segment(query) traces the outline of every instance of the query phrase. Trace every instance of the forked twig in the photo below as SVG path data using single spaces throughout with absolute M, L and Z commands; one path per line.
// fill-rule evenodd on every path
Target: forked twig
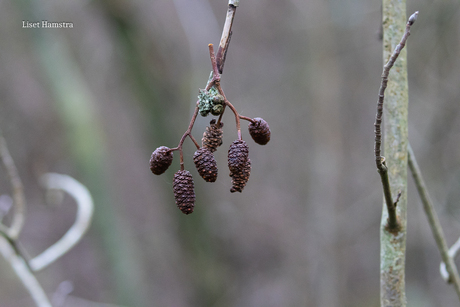
M 220 76 L 217 72 L 218 69 L 214 54 L 214 49 L 212 44 L 209 44 L 209 49 L 211 61 L 213 69 L 213 78 L 211 82 L 211 87 L 214 86 L 218 90 L 219 94 L 223 96 L 224 100 L 224 104 L 230 108 L 234 114 L 235 118 L 237 131 L 238 139 L 242 139 L 241 129 L 240 118 L 241 117 L 234 106 L 230 103 L 226 97 L 224 92 L 220 84 Z
M 381 82 L 377 107 L 377 112 L 374 125 L 375 129 L 375 144 L 374 148 L 376 165 L 381 178 L 388 214 L 388 219 L 387 230 L 393 233 L 397 233 L 401 227 L 397 217 L 396 207 L 397 201 L 393 200 L 389 181 L 388 170 L 385 162 L 385 158 L 381 155 L 381 140 L 382 138 L 381 127 L 383 111 L 384 95 L 387 86 L 389 73 L 404 46 L 405 46 L 407 39 L 410 34 L 410 28 L 417 18 L 419 12 L 418 11 L 410 16 L 406 24 L 406 29 L 400 42 L 396 47 L 387 63 L 385 65 L 381 77 Z

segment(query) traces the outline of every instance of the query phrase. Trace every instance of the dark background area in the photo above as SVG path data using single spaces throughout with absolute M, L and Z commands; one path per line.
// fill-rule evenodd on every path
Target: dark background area
M 152 175 L 148 166 L 150 155 L 160 145 L 175 147 L 190 122 L 199 88 L 204 88 L 211 68 L 207 44 L 218 45 L 227 9 L 227 1 L 203 0 L 97 0 L 63 1 L 51 0 L 22 1 L 0 0 L 0 125 L 23 180 L 28 206 L 26 225 L 19 241 L 32 257 L 60 238 L 73 222 L 76 210 L 72 199 L 66 196 L 61 206 L 48 206 L 37 180 L 45 171 L 71 175 L 89 188 L 95 201 L 95 216 L 91 230 L 74 249 L 36 276 L 50 297 L 60 292 L 64 281 L 74 287 L 63 306 L 265 306 L 379 306 L 379 229 L 383 196 L 374 161 L 373 126 L 382 69 L 381 2 L 374 0 L 240 1 L 221 84 L 226 96 L 243 116 L 262 117 L 269 123 L 273 137 L 265 147 L 251 141 L 243 120 L 243 138 L 249 143 L 252 166 L 251 177 L 243 193 L 230 193 L 231 181 L 227 167 L 227 148 L 236 137 L 233 115 L 228 110 L 224 117 L 224 145 L 215 153 L 220 173 L 215 183 L 206 183 L 199 176 L 192 162 L 195 146 L 187 139 L 184 146 L 185 166 L 194 176 L 197 199 L 194 214 L 185 217 L 175 206 L 172 189 L 173 174 L 180 168 L 178 151 L 170 169 L 161 176 Z M 418 159 L 450 246 L 460 236 L 460 145 L 460 2 L 456 1 L 424 0 L 408 2 L 407 15 L 421 11 L 407 44 L 408 56 L 410 141 Z M 458 306 L 455 291 L 443 281 L 439 273 L 440 257 L 414 186 L 409 177 L 406 283 L 408 301 L 411 306 Z M 6 261 L 0 260 L 0 307 L 33 306 L 30 297 Z M 72 21 L 73 29 L 22 29 L 22 21 Z M 212 117 L 198 117 L 192 133 L 198 141 Z M 3 168 L 0 173 L 0 196 L 12 193 Z

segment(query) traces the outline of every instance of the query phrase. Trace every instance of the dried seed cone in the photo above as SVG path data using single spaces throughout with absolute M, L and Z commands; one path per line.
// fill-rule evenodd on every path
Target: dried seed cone
M 151 156 L 150 163 L 150 170 L 151 170 L 153 174 L 160 175 L 164 173 L 169 167 L 171 164 L 173 160 L 173 154 L 168 147 L 164 146 L 161 146 L 154 151 Z
M 250 122 L 248 126 L 249 132 L 251 136 L 255 142 L 261 145 L 263 145 L 267 144 L 270 140 L 271 132 L 268 124 L 264 119 L 260 118 L 254 118 L 254 123 Z
M 215 182 L 217 178 L 218 171 L 217 167 L 217 163 L 213 154 L 209 148 L 199 148 L 195 153 L 193 157 L 196 167 L 200 175 L 205 181 L 210 182 Z
M 248 147 L 247 143 L 243 140 L 238 139 L 233 142 L 230 147 L 228 153 L 228 164 L 230 171 L 230 172 L 235 173 L 244 168 L 248 159 Z
M 241 193 L 245 186 L 249 178 L 251 170 L 251 163 L 250 159 L 248 159 L 244 167 L 238 171 L 230 173 L 230 175 L 232 178 L 232 187 L 230 190 L 231 193 L 237 192 Z
M 202 139 L 202 147 L 208 148 L 212 151 L 210 152 L 215 152 L 217 149 L 222 143 L 222 137 L 223 133 L 222 126 L 223 128 L 223 123 L 218 124 L 217 126 L 215 118 L 210 122 L 210 126 L 207 126 Z
M 192 176 L 190 172 L 186 170 L 180 170 L 175 173 L 173 183 L 173 188 L 175 199 L 176 204 L 183 213 L 187 215 L 193 212 L 194 208 L 195 197 L 194 184 Z

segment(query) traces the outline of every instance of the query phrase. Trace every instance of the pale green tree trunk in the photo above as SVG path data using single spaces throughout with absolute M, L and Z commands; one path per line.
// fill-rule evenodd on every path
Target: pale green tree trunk
M 388 168 L 391 189 L 394 198 L 400 190 L 402 194 L 397 206 L 397 213 L 401 226 L 401 230 L 394 234 L 388 232 L 385 228 L 388 216 L 387 208 L 384 202 L 380 233 L 381 251 L 380 270 L 381 292 L 381 306 L 406 306 L 405 283 L 406 220 L 407 197 L 407 155 L 408 133 L 408 93 L 406 49 L 403 49 L 389 75 L 388 87 L 385 94 L 384 111 L 384 154 Z M 405 29 L 406 21 L 406 0 L 383 0 L 384 64 L 388 61 L 393 51 L 400 41 Z

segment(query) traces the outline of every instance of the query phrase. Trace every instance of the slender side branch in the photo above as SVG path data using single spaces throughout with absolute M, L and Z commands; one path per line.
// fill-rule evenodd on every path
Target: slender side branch
M 198 150 L 200 147 L 198 143 L 192 135 L 191 133 L 188 135 L 197 148 Z
M 223 29 L 221 38 L 217 54 L 217 65 L 219 73 L 222 74 L 228 48 L 231 39 L 232 31 L 231 31 L 236 10 L 236 9 L 239 4 L 239 0 L 229 0 L 228 8 L 225 23 Z
M 228 101 L 220 87 L 218 87 L 218 89 L 221 95 L 224 96 L 225 105 L 229 107 L 232 111 L 233 112 L 235 117 L 237 131 L 239 141 L 240 140 L 242 139 L 241 128 L 240 120 L 240 116 L 235 107 Z
M 391 192 L 388 174 L 388 169 L 385 163 L 385 158 L 381 154 L 381 137 L 382 139 L 381 127 L 383 111 L 384 95 L 388 82 L 388 78 L 390 70 L 393 66 L 401 51 L 405 46 L 407 39 L 410 34 L 410 28 L 415 21 L 418 15 L 418 11 L 411 15 L 406 24 L 406 28 L 403 36 L 400 42 L 396 47 L 388 62 L 384 66 L 381 78 L 382 78 L 379 92 L 376 117 L 374 125 L 375 129 L 375 144 L 374 148 L 376 165 L 381 178 L 384 194 L 389 216 L 388 221 L 388 225 L 387 227 L 390 232 L 398 232 L 400 226 L 396 214 L 396 202 L 393 200 Z
M 48 189 L 59 189 L 65 191 L 74 198 L 78 207 L 76 219 L 74 223 L 64 235 L 63 237 L 39 255 L 28 262 L 33 271 L 38 271 L 48 266 L 66 253 L 78 243 L 87 231 L 90 225 L 94 210 L 93 200 L 87 188 L 76 180 L 69 176 L 52 173 L 49 173 L 42 176 L 41 181 L 42 185 Z
M 210 87 L 206 89 L 208 90 L 213 85 L 217 82 L 220 82 L 220 72 L 218 68 L 218 63 L 217 65 L 216 57 L 214 51 L 213 44 L 210 44 L 208 45 L 210 57 L 213 71 L 212 72 L 212 78 L 210 84 L 207 85 Z
M 250 123 L 254 123 L 257 122 L 253 119 L 252 118 L 241 115 L 239 115 L 240 119 L 242 119 L 252 122 Z
M 188 128 L 181 138 L 179 143 L 177 147 L 175 148 L 170 149 L 170 151 L 174 151 L 179 150 L 180 152 L 180 164 L 181 170 L 185 170 L 184 166 L 183 151 L 182 147 L 185 140 L 188 135 L 194 143 L 197 148 L 200 148 L 198 144 L 191 134 L 192 129 L 198 114 L 199 109 L 198 106 L 199 102 L 197 102 L 196 105 L 195 110 Z
M 2 228 L 7 234 L 10 239 L 15 240 L 18 238 L 21 231 L 23 227 L 25 219 L 26 205 L 23 189 L 23 185 L 18 173 L 17 169 L 12 158 L 10 154 L 5 140 L 0 130 L 0 154 L 2 162 L 5 167 L 9 180 L 12 186 L 13 194 L 14 215 L 12 221 L 11 225 L 8 229 Z
M 216 72 L 217 68 L 217 64 L 215 60 L 213 45 L 209 43 L 209 49 L 211 61 L 214 73 L 213 79 L 210 83 L 212 88 L 213 85 L 223 97 L 225 106 L 227 106 L 231 109 L 235 116 L 236 125 L 238 134 L 238 139 L 242 139 L 240 124 L 240 116 L 234 106 L 230 103 L 226 97 L 224 92 L 221 87 L 220 82 L 220 75 Z M 217 122 L 220 122 L 221 117 L 219 117 L 219 121 Z M 218 75 L 218 77 L 215 76 Z
M 449 255 L 449 251 L 441 225 L 432 201 L 429 195 L 420 169 L 410 144 L 408 144 L 408 163 L 424 209 L 435 240 L 441 255 L 442 260 L 446 267 L 447 271 L 449 274 L 449 282 L 453 283 L 455 289 L 460 301 L 460 278 L 455 264 L 451 255 Z

